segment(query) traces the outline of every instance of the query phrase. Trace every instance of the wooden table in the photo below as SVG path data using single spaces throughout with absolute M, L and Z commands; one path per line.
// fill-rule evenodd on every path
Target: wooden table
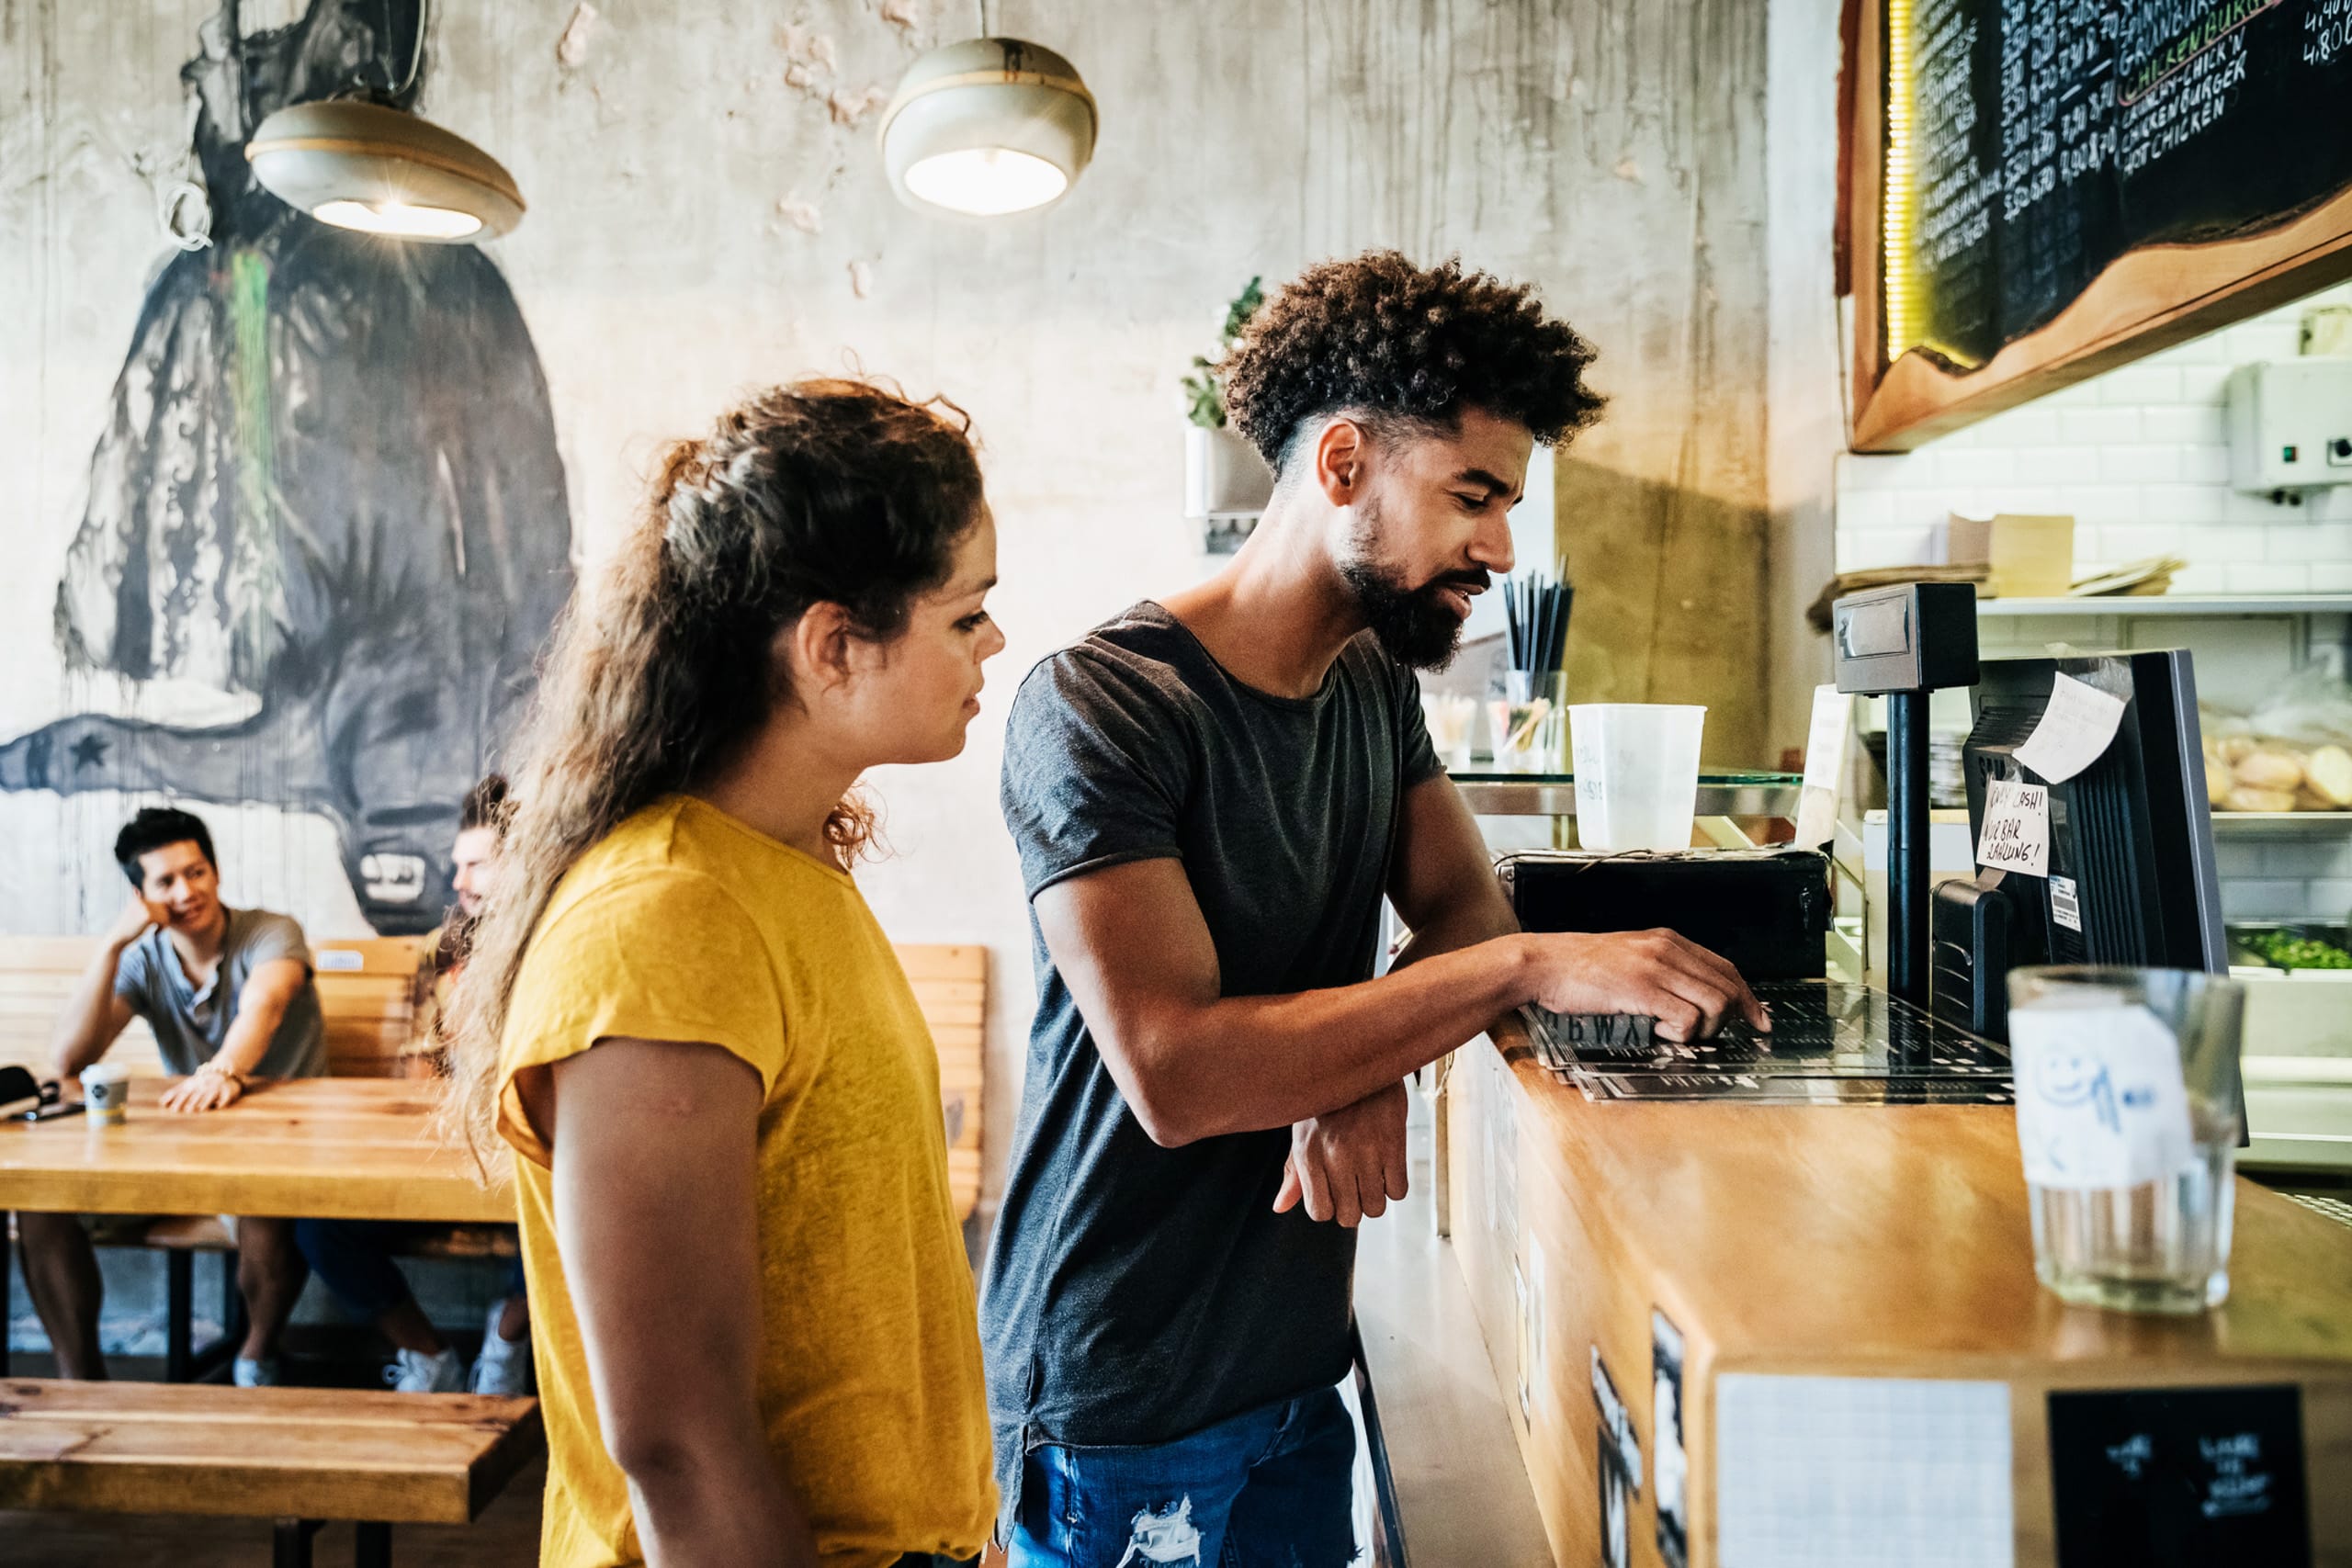
M 430 1123 L 442 1087 L 433 1080 L 316 1078 L 259 1086 L 226 1110 L 175 1115 L 159 1109 L 164 1082 L 134 1081 L 128 1121 L 106 1127 L 79 1115 L 42 1123 L 0 1122 L 0 1211 L 147 1214 L 211 1214 L 503 1224 L 514 1219 L 503 1154 L 492 1154 L 488 1166 L 499 1185 L 485 1185 L 466 1153 L 442 1145 Z

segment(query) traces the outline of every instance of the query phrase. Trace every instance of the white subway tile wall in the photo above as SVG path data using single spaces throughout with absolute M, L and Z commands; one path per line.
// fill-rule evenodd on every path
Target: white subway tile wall
M 2338 839 L 2232 837 L 2225 829 L 2217 835 L 2216 850 L 2225 919 L 2233 920 L 2308 919 L 2342 923 L 2352 917 L 2352 833 Z
M 1838 570 L 1946 561 L 1948 516 L 1999 511 L 2074 514 L 2078 575 L 2165 553 L 2191 563 L 2174 581 L 2179 592 L 2352 592 L 2352 487 L 2316 492 L 2301 507 L 2230 491 L 2223 386 L 2234 365 L 2298 355 L 2304 311 L 2320 305 L 2352 305 L 2352 286 L 2343 286 L 2127 366 L 1987 420 L 1904 456 L 1838 457 L 1836 556 Z M 2221 827 L 2216 839 L 2225 916 L 2231 919 L 2352 919 L 2352 821 L 2340 832 L 2250 839 Z M 2035 653 L 2052 642 L 2115 647 L 2126 629 L 2117 617 L 1984 623 L 1986 655 Z M 2243 689 L 2280 660 L 2267 652 L 2214 647 L 2216 686 Z M 2310 626 L 2312 650 L 2344 646 L 2344 622 L 2322 616 Z
M 1838 458 L 1837 561 L 1839 570 L 1944 561 L 1947 516 L 1998 511 L 2071 513 L 2077 519 L 2077 569 L 2086 572 L 2160 553 L 2177 554 L 2190 561 L 2176 590 L 2195 592 L 2352 592 L 2352 495 L 2340 489 L 2316 492 L 2301 507 L 2229 491 L 2223 385 L 2233 365 L 2298 355 L 2304 311 L 2323 304 L 2352 305 L 2352 286 L 2343 286 L 2092 378 L 1902 456 L 1843 455 Z

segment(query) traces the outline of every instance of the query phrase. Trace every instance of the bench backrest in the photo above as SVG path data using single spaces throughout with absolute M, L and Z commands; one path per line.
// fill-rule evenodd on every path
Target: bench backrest
M 421 938 L 380 938 L 313 942 L 330 1071 L 339 1076 L 390 1076 L 411 1031 L 411 989 L 423 950 Z M 46 1077 L 51 1029 L 99 942 L 90 937 L 0 937 L 0 1064 L 19 1063 Z M 151 1031 L 136 1019 L 107 1054 L 139 1076 L 161 1076 L 164 1071 Z
M 949 1134 L 951 1181 L 960 1216 L 969 1216 L 979 1192 L 984 1046 L 988 974 L 988 949 L 974 945 L 902 944 L 895 950 L 911 982 L 939 1053 L 944 1111 Z M 331 1073 L 351 1077 L 395 1076 L 413 1032 L 412 984 L 424 950 L 421 938 L 313 942 Z M 0 1065 L 21 1064 L 46 1077 L 53 1022 L 99 942 L 95 937 L 0 937 Z M 151 1032 L 136 1020 L 107 1055 L 139 1075 L 160 1076 L 164 1071 Z

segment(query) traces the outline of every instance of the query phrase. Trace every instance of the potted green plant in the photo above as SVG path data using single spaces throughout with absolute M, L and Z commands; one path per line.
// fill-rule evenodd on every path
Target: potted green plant
M 1222 368 L 1238 336 L 1265 299 L 1261 278 L 1254 276 L 1226 310 L 1213 352 L 1193 356 L 1192 371 L 1182 380 L 1189 425 L 1185 434 L 1185 516 L 1195 521 L 1256 517 L 1270 499 L 1274 476 L 1253 446 L 1228 425 L 1223 393 Z

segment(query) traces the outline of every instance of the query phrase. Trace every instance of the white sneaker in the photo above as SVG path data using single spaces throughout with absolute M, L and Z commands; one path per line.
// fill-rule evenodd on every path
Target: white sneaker
M 481 1350 L 473 1366 L 470 1378 L 470 1391 L 478 1395 L 519 1396 L 529 1394 L 533 1377 L 533 1358 L 528 1336 L 518 1341 L 506 1341 L 498 1331 L 503 1313 L 503 1303 L 492 1306 L 485 1326 Z
M 232 1381 L 234 1386 L 243 1388 L 277 1386 L 280 1381 L 279 1361 L 275 1358 L 258 1359 L 238 1357 L 232 1361 Z
M 457 1349 L 451 1347 L 434 1356 L 405 1349 L 397 1349 L 394 1363 L 386 1369 L 386 1382 L 394 1392 L 408 1393 L 441 1393 L 464 1392 L 464 1368 Z

